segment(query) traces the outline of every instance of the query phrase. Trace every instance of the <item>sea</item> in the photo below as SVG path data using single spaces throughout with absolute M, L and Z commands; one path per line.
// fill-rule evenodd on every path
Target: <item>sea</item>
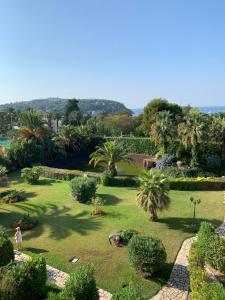
M 203 107 L 197 107 L 200 111 L 204 113 L 211 114 L 219 112 L 225 112 L 225 106 L 207 106 Z M 141 114 L 142 112 L 143 114 L 143 109 L 139 108 L 135 108 L 137 109 L 131 109 L 131 112 L 132 110 L 134 116 L 137 116 Z

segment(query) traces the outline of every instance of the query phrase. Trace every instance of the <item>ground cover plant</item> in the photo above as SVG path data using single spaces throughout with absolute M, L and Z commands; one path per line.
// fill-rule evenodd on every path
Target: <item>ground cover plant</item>
M 169 275 L 176 256 L 184 239 L 193 235 L 192 221 L 193 207 L 189 200 L 191 196 L 203 200 L 197 210 L 196 221 L 198 225 L 200 221 L 207 220 L 218 226 L 223 220 L 224 216 L 223 191 L 200 191 L 196 192 L 186 191 L 169 191 L 171 202 L 170 209 L 158 213 L 158 222 L 149 222 L 149 214 L 137 207 L 136 198 L 138 189 L 127 187 L 107 187 L 99 186 L 96 194 L 105 200 L 104 210 L 107 214 L 102 218 L 92 218 L 91 213 L 94 205 L 88 205 L 73 201 L 71 197 L 69 182 L 41 178 L 38 185 L 30 185 L 22 181 L 20 175 L 15 173 L 9 176 L 11 189 L 25 189 L 28 196 L 26 201 L 12 204 L 2 204 L 0 208 L 0 226 L 9 229 L 11 224 L 25 213 L 29 213 L 30 217 L 39 220 L 39 225 L 32 230 L 23 232 L 23 251 L 30 255 L 41 253 L 47 259 L 47 263 L 67 272 L 72 272 L 79 266 L 85 265 L 90 262 L 94 264 L 97 286 L 112 292 L 118 291 L 122 284 L 126 285 L 132 281 L 136 283 L 147 300 L 158 291 Z M 167 254 L 167 260 L 162 272 L 155 275 L 150 279 L 143 279 L 128 263 L 128 247 L 111 247 L 107 237 L 114 232 L 130 228 L 135 229 L 142 235 L 160 239 L 164 244 Z M 80 260 L 74 265 L 69 261 L 75 256 Z M 11 240 L 15 244 L 14 235 L 15 231 L 11 229 Z

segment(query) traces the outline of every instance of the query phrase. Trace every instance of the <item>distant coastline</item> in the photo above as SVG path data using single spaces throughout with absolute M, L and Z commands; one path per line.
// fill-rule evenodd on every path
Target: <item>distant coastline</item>
M 211 114 L 219 112 L 225 112 L 225 106 L 207 106 L 203 107 L 197 107 L 200 111 L 204 113 Z M 143 111 L 143 109 L 136 108 L 138 109 L 131 109 L 131 110 L 135 116 L 136 116 L 140 115 Z

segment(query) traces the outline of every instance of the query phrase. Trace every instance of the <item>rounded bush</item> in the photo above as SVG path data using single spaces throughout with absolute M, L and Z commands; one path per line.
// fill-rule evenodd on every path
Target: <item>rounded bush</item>
M 167 257 L 165 248 L 163 244 L 160 240 L 150 237 L 146 236 L 142 236 L 136 235 L 130 241 L 128 245 L 129 262 L 136 270 L 144 273 L 147 275 L 151 275 L 162 267 L 165 262 Z
M 60 295 L 60 299 L 65 300 L 63 299 L 86 300 L 98 300 L 99 298 L 98 289 L 97 289 L 95 280 L 94 275 L 94 270 L 92 265 L 89 264 L 87 265 L 77 269 L 74 273 L 70 274 L 70 278 L 69 279 L 66 283 Z
M 41 168 L 39 167 L 34 167 L 32 168 L 25 168 L 21 170 L 21 174 L 22 178 L 24 178 L 25 181 L 30 184 L 36 184 L 38 181 L 41 174 Z
M 75 178 L 71 180 L 71 191 L 73 198 L 79 202 L 83 203 L 87 203 L 91 201 L 91 199 L 95 197 L 96 193 L 97 185 L 95 179 L 87 177 L 75 177 Z
M 14 260 L 14 256 L 13 245 L 12 243 L 3 232 L 0 232 L 0 267 L 7 265 L 9 263 Z

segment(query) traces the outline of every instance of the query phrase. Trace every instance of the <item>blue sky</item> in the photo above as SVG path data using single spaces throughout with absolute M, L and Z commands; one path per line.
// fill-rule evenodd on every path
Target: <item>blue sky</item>
M 144 106 L 149 100 L 155 97 L 163 97 L 179 104 L 206 105 L 225 105 L 225 1 L 187 0 L 79 0 L 0 0 L 0 103 L 47 97 L 56 97 L 99 98 L 119 100 L 132 108 Z

